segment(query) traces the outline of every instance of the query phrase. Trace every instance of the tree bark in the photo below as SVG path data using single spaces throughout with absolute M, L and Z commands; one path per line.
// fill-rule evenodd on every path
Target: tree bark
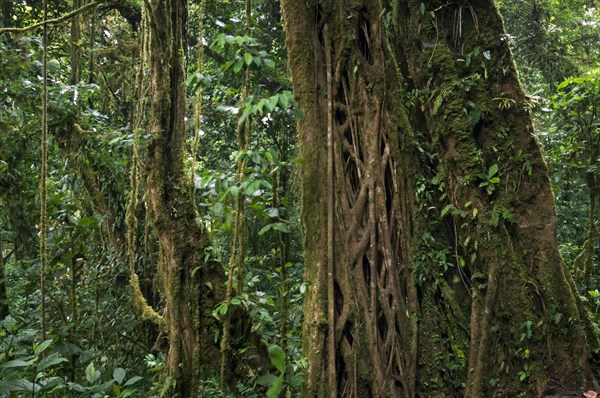
M 186 94 L 184 83 L 184 63 L 187 8 L 187 0 L 164 0 L 145 3 L 150 20 L 150 74 L 151 94 L 149 128 L 152 135 L 148 144 L 147 163 L 147 199 L 159 244 L 160 254 L 159 272 L 162 280 L 162 291 L 165 301 L 165 317 L 169 343 L 167 362 L 169 374 L 176 383 L 171 396 L 196 397 L 202 364 L 218 370 L 218 355 L 211 344 L 211 314 L 213 301 L 207 299 L 212 293 L 204 287 L 210 275 L 215 273 L 210 264 L 204 263 L 204 250 L 207 245 L 207 237 L 196 224 L 193 206 L 189 204 L 190 179 L 186 177 L 184 169 Z
M 519 392 L 538 396 L 548 384 L 570 388 L 591 387 L 596 383 L 590 364 L 590 341 L 596 341 L 577 302 L 571 278 L 563 264 L 557 247 L 553 199 L 545 163 L 534 137 L 528 101 L 519 84 L 499 13 L 491 0 L 465 4 L 430 1 L 283 1 L 282 5 L 290 67 L 296 94 L 304 117 L 300 123 L 300 153 L 307 160 L 302 170 L 302 218 L 305 236 L 305 278 L 310 285 L 305 300 L 304 347 L 308 365 L 305 396 L 366 396 L 389 397 L 441 396 L 515 396 Z M 333 131 L 333 160 L 328 171 L 327 131 Z M 327 221 L 333 219 L 334 244 L 327 246 Z

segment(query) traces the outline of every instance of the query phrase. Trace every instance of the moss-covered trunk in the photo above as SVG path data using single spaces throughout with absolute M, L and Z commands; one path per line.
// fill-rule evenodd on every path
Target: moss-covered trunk
M 310 286 L 305 301 L 304 348 L 309 364 L 306 396 L 378 396 L 382 397 L 447 396 L 536 396 L 549 384 L 575 388 L 592 386 L 595 382 L 589 363 L 590 349 L 584 314 L 578 309 L 571 278 L 563 264 L 557 248 L 553 199 L 543 158 L 534 137 L 528 101 L 519 84 L 501 20 L 492 1 L 484 0 L 469 4 L 428 1 L 285 1 L 282 5 L 294 89 L 305 117 L 300 123 L 300 150 L 307 163 L 302 169 L 305 242 L 305 277 Z
M 202 281 L 210 273 L 209 266 L 203 263 L 206 238 L 195 222 L 195 216 L 189 194 L 191 181 L 184 173 L 185 116 L 186 108 L 184 78 L 185 31 L 187 12 L 185 0 L 164 0 L 147 3 L 150 22 L 149 56 L 151 93 L 149 122 L 150 138 L 147 155 L 147 200 L 160 249 L 159 260 L 159 270 L 165 306 L 164 314 L 169 344 L 167 363 L 169 374 L 177 384 L 170 396 L 196 397 L 201 367 L 206 364 L 217 370 L 218 361 L 206 335 L 211 331 L 205 322 L 209 318 L 213 303 L 207 303 L 208 292 L 202 288 Z

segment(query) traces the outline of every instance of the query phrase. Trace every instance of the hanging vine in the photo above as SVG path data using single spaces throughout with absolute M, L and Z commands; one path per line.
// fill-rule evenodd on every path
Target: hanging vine
M 221 342 L 221 387 L 224 392 L 227 381 L 227 371 L 230 367 L 231 357 L 231 343 L 230 339 L 231 319 L 231 305 L 234 291 L 239 292 L 244 291 L 241 282 L 245 273 L 245 244 L 244 223 L 245 219 L 244 208 L 245 196 L 240 192 L 236 199 L 234 213 L 235 211 L 235 220 L 229 264 L 229 270 L 226 294 L 226 307 L 228 310 L 223 323 L 223 334 Z M 240 151 L 247 151 L 249 145 L 251 130 L 251 118 L 249 116 L 238 121 L 237 132 L 238 146 Z M 248 64 L 245 70 L 244 86 L 242 90 L 242 96 L 240 108 L 244 108 L 246 99 L 250 93 L 250 82 L 251 78 L 250 67 Z M 251 32 L 252 22 L 252 0 L 246 0 L 245 15 L 246 13 L 246 34 L 249 36 Z M 236 176 L 238 183 L 242 183 L 245 177 L 245 173 L 246 163 L 245 156 L 241 156 L 236 168 Z
M 334 172 L 335 174 L 334 145 L 333 90 L 332 61 L 331 57 L 332 45 L 328 27 L 326 24 L 323 31 L 325 42 L 325 61 L 327 85 L 327 202 L 327 315 L 328 323 L 327 346 L 327 367 L 329 376 L 328 380 L 330 397 L 335 398 L 337 394 L 335 326 L 335 291 L 334 287 L 335 239 L 335 229 L 334 225 L 335 209 Z
M 47 186 L 48 164 L 48 87 L 47 82 L 48 72 L 47 64 L 48 42 L 48 27 L 47 20 L 48 13 L 47 4 L 47 0 L 43 0 L 43 33 L 42 48 L 43 52 L 42 57 L 42 115 L 41 148 L 41 163 L 39 195 L 40 195 L 40 279 L 41 323 L 41 337 L 42 341 L 46 341 L 46 309 L 45 300 L 46 296 L 45 281 L 45 273 L 47 262 L 47 230 L 48 226 L 47 207 Z
M 193 136 L 193 140 L 191 146 L 191 184 L 191 195 L 192 203 L 197 213 L 195 198 L 195 189 L 194 178 L 196 170 L 197 153 L 201 134 L 203 106 L 203 86 L 199 85 L 196 93 L 196 97 L 194 113 Z M 197 51 L 198 60 L 197 61 L 196 73 L 200 75 L 203 71 L 204 45 L 204 20 L 206 5 L 206 0 L 201 0 L 198 13 L 199 27 Z
M 147 61 L 148 43 L 148 37 L 147 20 L 145 8 L 142 8 L 142 24 L 147 25 L 142 28 L 142 34 L 140 46 L 140 60 L 138 72 L 136 78 L 137 97 L 139 100 L 135 108 L 134 121 L 134 136 L 132 156 L 132 162 L 130 174 L 130 188 L 131 194 L 127 210 L 126 218 L 127 232 L 127 253 L 128 265 L 130 273 L 130 285 L 132 289 L 133 299 L 134 304 L 141 313 L 142 319 L 150 320 L 160 325 L 164 325 L 164 318 L 153 309 L 148 303 L 141 290 L 139 278 L 136 272 L 136 266 L 135 262 L 136 254 L 137 230 L 138 226 L 136 213 L 139 184 L 138 176 L 140 167 L 139 148 L 139 135 L 144 119 L 145 102 L 147 87 L 144 70 Z

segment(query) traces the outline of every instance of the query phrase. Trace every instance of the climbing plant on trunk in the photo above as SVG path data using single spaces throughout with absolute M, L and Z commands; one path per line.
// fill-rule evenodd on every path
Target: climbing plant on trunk
M 294 89 L 305 118 L 300 123 L 300 151 L 306 162 L 301 172 L 306 279 L 309 285 L 305 301 L 304 351 L 308 361 L 306 396 L 360 396 L 401 397 L 430 396 L 438 391 L 455 396 L 514 396 L 518 393 L 539 394 L 549 385 L 578 388 L 596 383 L 590 365 L 590 349 L 598 346 L 575 296 L 573 282 L 562 262 L 557 247 L 553 201 L 547 171 L 532 130 L 528 99 L 520 87 L 500 17 L 492 0 L 469 4 L 432 1 L 285 1 L 281 2 Z

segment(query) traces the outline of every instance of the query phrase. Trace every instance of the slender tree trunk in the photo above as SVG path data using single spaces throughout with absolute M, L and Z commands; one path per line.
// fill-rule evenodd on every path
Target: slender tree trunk
M 9 312 L 8 300 L 7 295 L 5 273 L 5 263 L 4 248 L 2 240 L 0 238 L 0 321 L 5 319 Z
M 12 20 L 12 14 L 13 0 L 3 0 L 2 3 L 2 18 L 1 22 L 2 27 L 10 27 L 13 25 Z
M 598 183 L 598 178 L 595 172 L 586 172 L 586 183 L 588 191 L 589 204 L 588 215 L 588 224 L 587 239 L 584 245 L 582 256 L 583 256 L 583 279 L 585 286 L 591 287 L 595 256 L 595 248 L 597 237 L 596 213 L 599 190 Z M 589 165 L 595 165 L 598 158 L 598 151 L 595 144 L 591 144 L 589 160 Z
M 213 302 L 207 302 L 209 293 L 204 285 L 211 272 L 210 264 L 204 263 L 204 250 L 207 244 L 207 238 L 196 224 L 193 206 L 189 203 L 190 179 L 185 176 L 184 165 L 186 94 L 184 83 L 184 62 L 187 9 L 187 0 L 164 0 L 145 3 L 150 20 L 150 37 L 149 48 L 151 96 L 149 126 L 152 136 L 148 144 L 147 175 L 148 206 L 151 212 L 160 250 L 159 270 L 165 302 L 165 317 L 169 343 L 167 362 L 169 374 L 177 382 L 173 394 L 183 398 L 196 396 L 201 367 L 204 363 L 218 370 L 218 355 L 214 354 L 210 345 L 212 336 L 209 324 Z
M 593 386 L 596 381 L 590 367 L 587 321 L 576 300 L 572 280 L 562 262 L 557 247 L 553 201 L 546 167 L 533 134 L 527 99 L 519 85 L 499 14 L 491 0 L 465 4 L 430 1 L 286 1 L 281 1 L 294 89 L 305 118 L 300 123 L 300 152 L 307 162 L 302 171 L 305 277 L 310 286 L 305 299 L 304 347 L 308 365 L 305 396 L 359 396 L 400 397 L 431 396 L 442 393 L 466 397 L 539 395 L 547 384 L 576 388 Z M 328 162 L 327 132 L 333 133 L 333 159 Z M 333 219 L 333 231 L 328 232 L 327 221 Z M 333 236 L 333 244 L 327 245 L 327 236 Z

